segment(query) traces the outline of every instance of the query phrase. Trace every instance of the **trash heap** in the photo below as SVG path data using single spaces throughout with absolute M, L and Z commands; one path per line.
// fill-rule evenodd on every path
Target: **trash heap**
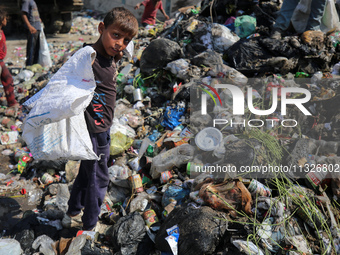
M 0 175 L 0 193 L 5 199 L 26 196 L 29 204 L 36 208 L 25 212 L 12 228 L 4 228 L 0 245 L 1 254 L 11 251 L 15 254 L 96 254 L 232 254 L 340 254 L 339 210 L 340 186 L 340 153 L 339 70 L 339 51 L 337 31 L 327 33 L 307 31 L 300 35 L 285 36 L 282 40 L 269 39 L 270 28 L 279 7 L 272 2 L 239 2 L 236 6 L 227 4 L 223 1 L 203 1 L 201 5 L 181 9 L 174 19 L 158 25 L 141 29 L 138 37 L 134 40 L 135 50 L 131 59 L 124 58 L 120 65 L 117 77 L 117 98 L 114 121 L 111 129 L 110 164 L 109 168 L 110 182 L 95 231 L 82 231 L 76 228 L 63 229 L 60 222 L 66 211 L 72 183 L 76 177 L 80 162 L 69 160 L 36 160 L 23 141 L 20 147 L 2 147 L 18 163 L 8 175 Z M 47 73 L 34 79 L 28 78 L 31 87 L 23 91 L 22 103 L 38 92 L 64 62 L 60 62 Z M 308 91 L 311 96 L 299 106 L 282 103 L 289 98 L 303 101 Z M 23 108 L 17 117 L 23 123 L 26 114 Z M 4 208 L 0 215 L 4 217 L 11 209 Z M 17 134 L 21 134 L 20 124 L 15 123 Z M 27 86 L 21 79 L 15 87 Z M 207 109 L 201 106 L 205 99 Z M 238 93 L 238 100 L 234 100 L 234 94 Z M 224 87 L 227 83 L 235 87 Z M 260 113 L 269 109 L 268 114 Z

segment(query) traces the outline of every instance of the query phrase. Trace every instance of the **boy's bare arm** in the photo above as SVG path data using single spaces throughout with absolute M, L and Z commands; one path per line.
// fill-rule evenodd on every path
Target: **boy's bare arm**
M 165 17 L 167 21 L 168 19 L 169 21 L 169 16 L 165 13 L 164 9 L 161 9 L 161 11 Z
M 28 28 L 31 34 L 35 34 L 37 31 L 30 23 L 27 16 L 27 13 L 22 11 L 22 18 L 24 22 Z
M 137 3 L 135 7 L 133 8 L 135 9 L 139 9 L 141 7 L 139 6 L 143 4 L 141 3 Z

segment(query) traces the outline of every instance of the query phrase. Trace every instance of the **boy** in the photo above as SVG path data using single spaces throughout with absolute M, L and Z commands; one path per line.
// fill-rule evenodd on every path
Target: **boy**
M 93 230 L 96 225 L 100 211 L 100 207 L 103 201 L 109 183 L 108 166 L 108 161 L 110 154 L 110 128 L 112 124 L 113 117 L 116 98 L 116 62 L 122 58 L 124 50 L 128 44 L 138 32 L 138 21 L 131 12 L 122 7 L 118 7 L 112 9 L 98 26 L 100 36 L 96 43 L 92 45 L 97 54 L 94 62 L 92 66 L 95 79 L 97 84 L 94 96 L 90 104 L 85 111 L 85 117 L 93 147 L 94 152 L 100 157 L 100 161 L 92 160 L 82 160 L 78 175 L 73 185 L 70 198 L 68 203 L 69 207 L 67 212 L 62 221 L 63 227 L 75 227 L 80 226 L 83 222 L 83 230 Z
M 34 64 L 38 63 L 39 51 L 40 45 L 40 41 L 39 39 L 41 28 L 42 30 L 40 17 L 37 6 L 34 0 L 23 0 L 21 12 L 22 12 L 22 18 L 28 30 L 27 35 L 26 62 L 26 66 L 30 66 Z
M 6 57 L 7 51 L 6 40 L 5 35 L 1 27 L 5 27 L 7 25 L 7 21 L 6 12 L 0 9 L 0 74 L 1 82 L 3 86 L 7 102 L 8 107 L 18 107 L 19 105 L 15 99 L 13 83 L 13 79 L 10 73 L 5 64 L 4 59 Z
M 160 9 L 163 14 L 168 21 L 169 17 L 165 12 L 163 8 L 162 1 L 160 0 L 145 0 L 142 2 L 137 4 L 134 8 L 135 9 L 139 9 L 140 7 L 140 5 L 144 5 L 145 7 L 142 17 L 142 24 L 145 28 L 148 25 L 155 25 L 156 21 L 157 10 Z

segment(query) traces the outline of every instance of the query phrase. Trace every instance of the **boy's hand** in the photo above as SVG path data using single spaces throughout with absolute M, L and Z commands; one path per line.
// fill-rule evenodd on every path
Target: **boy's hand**
M 121 58 L 122 60 L 123 54 L 122 50 L 120 53 L 119 51 L 119 55 L 118 53 L 114 58 L 115 62 L 117 63 Z
M 140 3 L 139 3 L 133 8 L 135 9 L 139 9 L 140 7 Z
M 166 21 L 167 20 L 169 20 L 169 16 L 165 14 Z
M 32 25 L 31 27 L 30 25 L 29 30 L 31 34 L 35 34 L 37 31 Z

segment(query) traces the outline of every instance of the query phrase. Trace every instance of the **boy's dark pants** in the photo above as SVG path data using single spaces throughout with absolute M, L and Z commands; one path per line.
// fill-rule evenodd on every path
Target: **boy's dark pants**
M 30 66 L 34 64 L 38 63 L 39 52 L 40 46 L 40 32 L 38 29 L 37 32 L 35 34 L 31 34 L 28 30 L 27 39 L 26 60 L 26 66 Z
M 82 217 L 83 227 L 84 230 L 92 229 L 97 223 L 101 205 L 105 196 L 109 182 L 108 166 L 107 166 L 110 155 L 110 130 L 107 131 L 100 133 L 90 133 L 90 137 L 93 145 L 94 152 L 100 157 L 100 161 L 92 160 L 82 160 L 78 174 L 73 185 L 70 198 L 68 202 L 69 207 L 67 213 L 71 216 L 79 214 L 84 207 L 84 213 Z

